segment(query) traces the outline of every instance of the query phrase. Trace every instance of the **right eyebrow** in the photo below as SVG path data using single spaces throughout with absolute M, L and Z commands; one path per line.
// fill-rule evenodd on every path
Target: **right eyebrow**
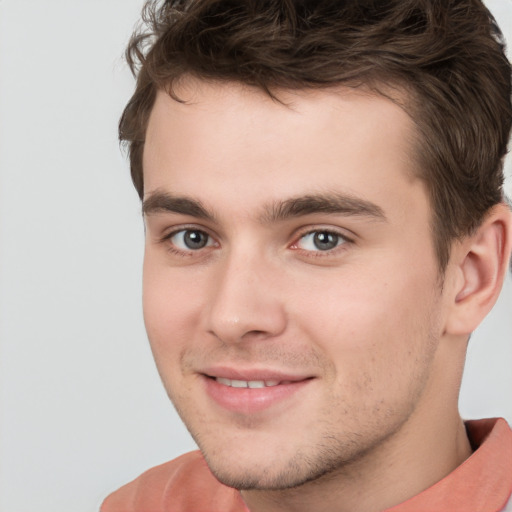
M 273 203 L 266 208 L 263 217 L 263 222 L 277 222 L 291 218 L 323 213 L 326 214 L 337 214 L 347 216 L 359 216 L 381 221 L 387 220 L 382 208 L 375 204 L 366 200 L 351 195 L 336 193 L 321 193 L 295 197 L 279 202 Z
M 157 190 L 151 193 L 144 200 L 142 204 L 142 211 L 143 215 L 148 216 L 155 213 L 168 212 L 186 215 L 210 221 L 214 221 L 214 215 L 209 211 L 198 201 L 184 197 L 174 196 L 171 194 Z

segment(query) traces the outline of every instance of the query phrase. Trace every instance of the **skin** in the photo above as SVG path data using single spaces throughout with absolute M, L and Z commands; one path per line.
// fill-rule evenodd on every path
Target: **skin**
M 152 349 L 165 388 L 218 480 L 240 489 L 251 511 L 377 511 L 404 501 L 444 477 L 472 452 L 456 407 L 469 329 L 467 318 L 476 316 L 467 303 L 483 272 L 476 256 L 467 264 L 468 245 L 456 246 L 445 274 L 440 277 L 430 229 L 431 210 L 423 183 L 414 177 L 413 149 L 414 125 L 405 112 L 386 98 L 348 89 L 278 93 L 284 105 L 251 88 L 229 83 L 205 83 L 187 78 L 176 91 L 186 103 L 179 103 L 159 92 L 149 123 L 144 156 L 146 246 L 144 266 L 144 317 Z M 276 372 L 308 379 L 298 390 L 260 410 L 222 407 L 207 392 L 209 376 L 220 367 L 238 371 Z M 192 233 L 207 242 L 203 248 L 189 248 L 183 236 Z M 315 245 L 314 233 L 332 237 L 334 248 Z M 296 198 L 306 196 L 307 208 L 298 208 Z

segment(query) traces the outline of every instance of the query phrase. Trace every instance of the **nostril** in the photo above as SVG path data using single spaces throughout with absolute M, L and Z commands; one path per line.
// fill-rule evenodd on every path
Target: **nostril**
M 243 337 L 251 337 L 249 336 L 258 337 L 266 336 L 268 335 L 265 331 L 261 330 L 251 330 L 244 334 Z

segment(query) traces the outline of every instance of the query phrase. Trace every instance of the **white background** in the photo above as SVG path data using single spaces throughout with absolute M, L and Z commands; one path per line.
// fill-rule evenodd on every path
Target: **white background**
M 145 336 L 141 312 L 141 270 L 143 234 L 138 200 L 129 179 L 128 166 L 118 149 L 116 129 L 119 115 L 132 90 L 132 80 L 122 60 L 123 50 L 142 5 L 142 0 L 0 0 L 0 489 L 0 512 L 88 512 L 97 510 L 104 495 L 147 469 L 194 447 L 166 397 L 158 379 Z M 502 415 L 512 422 L 512 284 L 509 279 L 498 306 L 471 341 L 460 407 L 466 417 Z M 488 1 L 512 42 L 512 2 L 508 0 Z

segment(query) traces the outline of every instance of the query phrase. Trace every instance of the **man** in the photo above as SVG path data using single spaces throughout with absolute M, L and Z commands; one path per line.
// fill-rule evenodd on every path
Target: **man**
M 120 136 L 128 143 L 133 181 L 143 201 L 146 236 L 144 272 L 144 317 L 153 353 L 165 388 L 200 449 L 151 470 L 105 499 L 102 511 L 238 512 L 333 511 L 512 511 L 512 432 L 504 420 L 462 421 L 456 408 L 468 337 L 493 306 L 506 273 L 512 240 L 512 219 L 502 191 L 502 166 L 512 121 L 510 65 L 504 56 L 500 32 L 480 0 L 284 1 L 177 0 L 145 8 L 150 31 L 135 35 L 128 50 L 129 63 L 138 74 L 137 88 L 120 121 Z

